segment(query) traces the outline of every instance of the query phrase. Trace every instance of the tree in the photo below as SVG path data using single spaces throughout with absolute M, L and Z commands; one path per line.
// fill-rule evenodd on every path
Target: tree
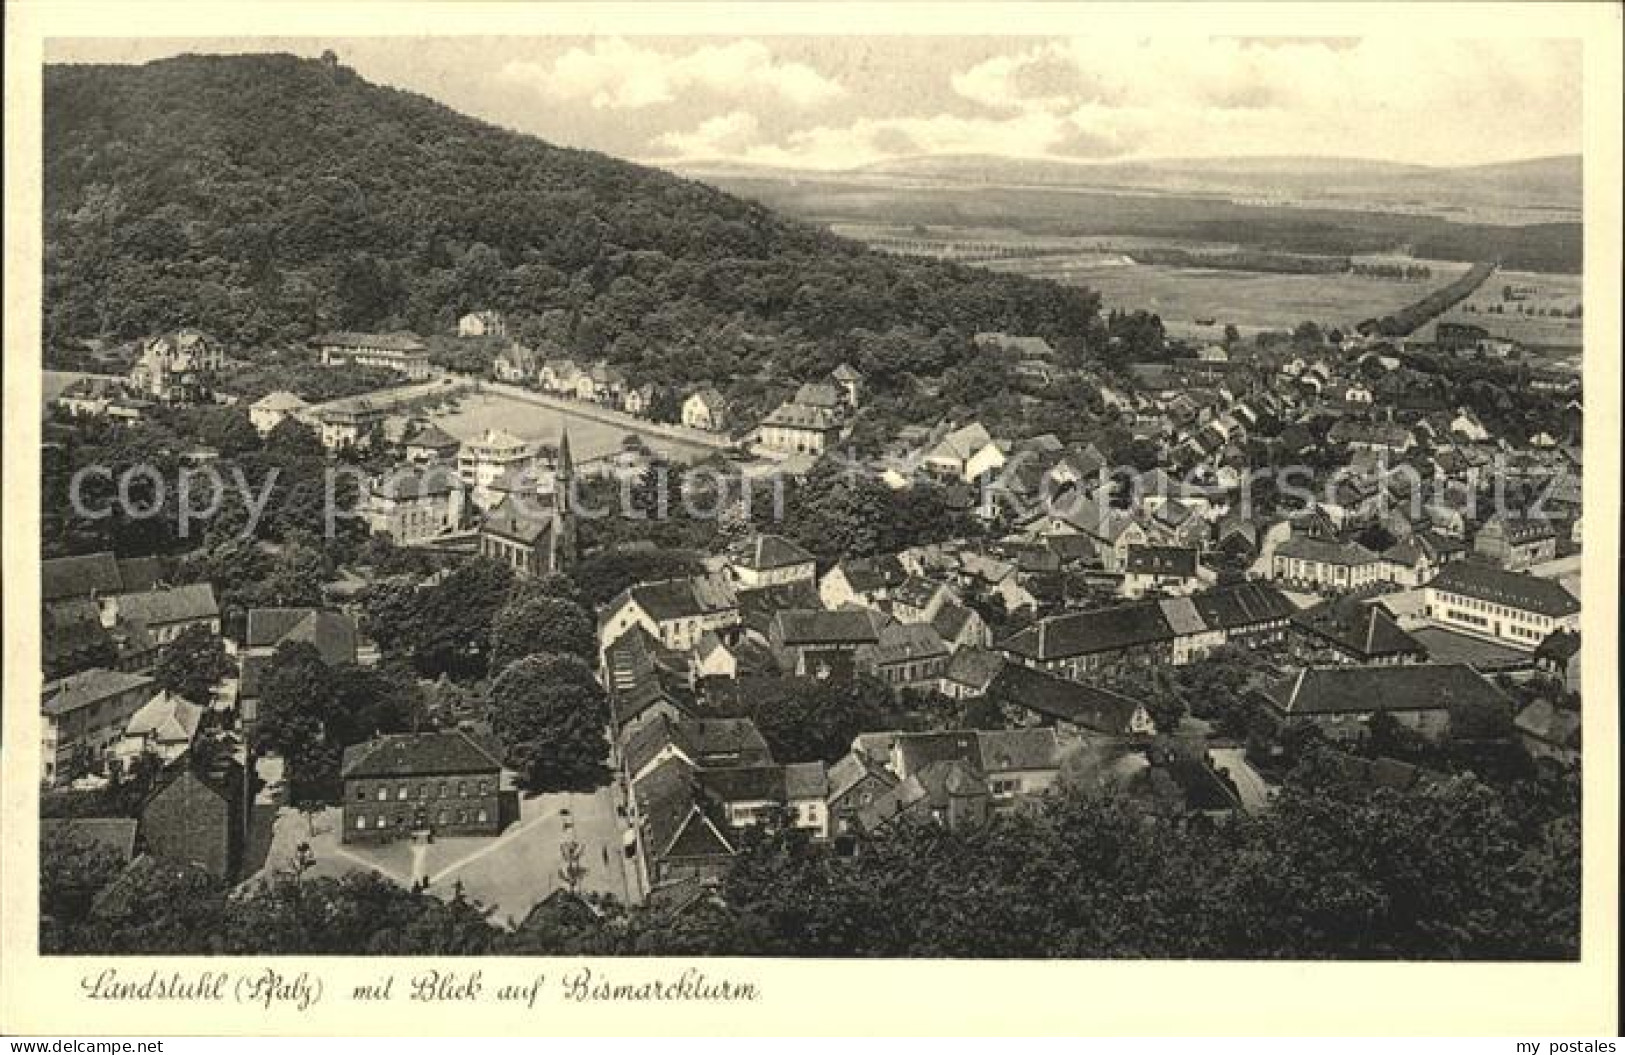
M 858 676 L 848 680 L 810 681 L 802 679 L 783 679 L 761 687 L 750 702 L 726 713 L 752 718 L 775 757 L 783 760 L 835 762 L 849 751 L 854 738 L 862 732 L 891 727 L 892 707 L 890 692 L 884 684 L 872 678 Z
M 560 844 L 559 849 L 562 862 L 559 871 L 559 877 L 568 892 L 573 895 L 577 893 L 588 872 L 587 866 L 583 862 L 584 848 L 578 840 L 570 839 Z
M 203 625 L 193 625 L 188 627 L 162 650 L 154 671 L 154 677 L 159 687 L 203 707 L 209 707 L 214 686 L 234 671 L 233 665 L 226 654 L 221 639 Z
M 70 822 L 43 828 L 40 844 L 40 913 L 63 923 L 78 923 L 87 915 L 91 900 L 123 869 L 123 862 L 113 849 L 95 841 Z
M 488 703 L 492 730 L 505 748 L 505 762 L 519 773 L 521 782 L 532 791 L 575 790 L 600 786 L 606 778 L 608 701 L 589 667 L 576 655 L 542 654 L 523 658 L 504 669 L 492 684 Z
M 578 604 L 555 597 L 538 597 L 510 603 L 498 612 L 492 623 L 490 661 L 492 669 L 501 670 L 516 660 L 536 653 L 561 653 L 574 655 L 589 661 L 595 657 L 597 650 L 596 622 L 591 613 Z
M 317 434 L 307 425 L 291 416 L 287 416 L 269 431 L 264 440 L 263 448 L 266 454 L 280 459 L 321 458 L 325 455 L 325 450 Z
M 489 667 L 487 657 L 493 620 L 505 604 L 515 575 L 506 564 L 481 556 L 461 565 L 434 585 L 421 591 L 410 607 L 408 624 L 401 629 L 418 673 L 434 677 L 446 672 L 454 678 L 471 679 L 485 676 Z
M 314 646 L 303 642 L 292 642 L 279 647 L 261 677 L 259 711 L 256 733 L 260 746 L 283 756 L 290 770 L 289 783 L 304 779 L 303 768 L 322 768 L 327 724 L 337 711 L 337 696 L 330 671 Z

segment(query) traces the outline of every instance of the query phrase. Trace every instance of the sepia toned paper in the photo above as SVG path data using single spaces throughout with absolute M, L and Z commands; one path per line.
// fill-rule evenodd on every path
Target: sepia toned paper
M 4 465 L 4 762 L 0 769 L 0 1028 L 6 1034 L 276 1035 L 927 1034 L 1426 1034 L 1611 1035 L 1617 1033 L 1619 708 L 1616 656 L 1619 450 L 1621 15 L 1611 4 L 850 5 L 355 3 L 329 5 L 16 3 L 8 5 L 6 44 L 6 269 Z M 865 38 L 1088 36 L 1107 28 L 1117 37 L 1273 36 L 1402 39 L 1550 39 L 1572 41 L 1582 59 L 1585 207 L 1585 389 L 1589 404 L 1583 591 L 1585 708 L 1583 921 L 1580 962 L 1524 964 L 938 960 L 581 959 L 523 958 L 48 957 L 38 953 L 38 753 L 41 388 L 41 68 L 88 40 L 107 58 L 127 41 L 131 57 L 185 52 L 343 49 L 348 38 L 432 39 L 443 48 L 462 38 L 839 38 L 860 49 Z M 739 999 L 641 999 L 630 992 L 657 980 L 714 995 L 723 982 Z M 96 999 L 95 992 L 155 979 L 179 996 Z M 1395 124 L 1387 133 L 1401 139 L 1435 135 L 1425 124 Z M 356 996 L 394 976 L 388 1001 Z M 605 982 L 631 989 L 602 999 L 590 995 Z

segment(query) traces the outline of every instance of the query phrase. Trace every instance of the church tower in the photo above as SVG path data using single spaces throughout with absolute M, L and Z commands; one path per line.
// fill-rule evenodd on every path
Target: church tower
M 562 428 L 555 466 L 550 558 L 551 570 L 558 572 L 568 571 L 576 561 L 576 529 L 573 510 L 574 469 L 567 428 Z

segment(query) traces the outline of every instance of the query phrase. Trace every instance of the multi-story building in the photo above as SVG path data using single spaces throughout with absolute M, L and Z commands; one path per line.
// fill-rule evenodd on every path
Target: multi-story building
M 478 438 L 463 443 L 457 455 L 457 474 L 468 488 L 474 505 L 483 510 L 492 508 L 500 498 L 495 488 L 504 475 L 531 473 L 537 468 L 537 457 L 532 445 L 508 432 L 500 430 L 488 430 Z M 561 444 L 561 451 L 568 451 L 567 435 Z
M 250 406 L 249 411 L 251 423 L 262 436 L 267 435 L 284 420 L 290 417 L 300 418 L 309 408 L 309 404 L 294 393 L 282 390 L 269 393 Z
M 388 735 L 346 748 L 342 762 L 343 798 L 343 842 L 379 842 L 408 837 L 420 831 L 435 836 L 494 836 L 501 832 L 502 816 L 500 804 L 502 765 L 493 752 L 462 729 Z
M 426 466 L 403 465 L 371 480 L 368 490 L 365 517 L 370 531 L 376 534 L 388 533 L 398 545 L 412 545 L 432 539 L 461 526 L 464 512 L 465 486 L 455 469 L 448 465 L 433 463 Z
M 71 777 L 77 756 L 90 764 L 99 764 L 104 754 L 119 742 L 131 717 L 155 694 L 154 679 L 143 675 L 97 668 L 45 683 L 41 697 L 42 750 L 40 780 L 47 785 L 62 783 Z
M 414 381 L 427 379 L 431 372 L 426 348 L 416 335 L 408 332 L 381 334 L 349 332 L 334 332 L 315 337 L 312 342 L 319 349 L 323 366 L 341 366 L 352 365 L 383 368 L 393 370 Z
M 321 443 L 329 450 L 339 450 L 345 448 L 364 448 L 371 445 L 376 431 L 381 430 L 388 411 L 365 397 L 354 397 L 323 404 L 308 412 L 318 426 Z
M 784 402 L 764 419 L 759 428 L 761 444 L 767 449 L 788 454 L 822 454 L 833 441 L 840 429 L 839 413 L 831 408 Z
M 1384 566 L 1379 556 L 1357 542 L 1332 540 L 1302 536 L 1293 536 L 1275 548 L 1271 564 L 1271 579 L 1294 586 L 1328 592 L 1344 592 L 1369 587 L 1384 580 Z
M 1424 587 L 1424 615 L 1437 625 L 1502 642 L 1532 652 L 1555 630 L 1579 630 L 1581 602 L 1555 581 L 1502 569 L 1487 563 L 1474 560 L 1449 563 Z
M 1552 522 L 1543 518 L 1512 517 L 1497 513 L 1487 521 L 1475 536 L 1473 546 L 1474 552 L 1497 563 L 1505 570 L 1517 572 L 1526 570 L 1533 565 L 1555 559 L 1557 534 Z

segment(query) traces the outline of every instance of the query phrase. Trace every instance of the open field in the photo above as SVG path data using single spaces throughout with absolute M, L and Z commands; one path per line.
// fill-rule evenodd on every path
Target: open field
M 1065 283 L 1086 285 L 1100 293 L 1104 309 L 1143 309 L 1157 313 L 1166 320 L 1180 323 L 1212 318 L 1220 330 L 1228 322 L 1245 331 L 1261 329 L 1286 329 L 1306 320 L 1346 328 L 1411 304 L 1428 290 L 1446 284 L 1466 269 L 1456 265 L 1437 266 L 1429 283 L 1411 283 L 1346 274 L 1302 275 L 1147 266 L 1066 269 L 1046 261 L 1034 261 L 1035 267 L 1021 271 Z
M 1524 344 L 1555 348 L 1580 348 L 1583 343 L 1583 319 L 1527 314 L 1531 311 L 1555 309 L 1566 311 L 1582 304 L 1583 282 L 1582 276 L 1522 271 L 1498 271 L 1471 296 L 1442 316 L 1440 320 L 1480 326 L 1492 335 Z M 1431 339 L 1435 325 L 1430 323 L 1418 332 L 1419 337 Z M 1507 286 L 1514 287 L 1516 299 L 1502 299 Z M 1518 306 L 1525 308 L 1525 315 L 1517 312 Z M 1497 307 L 1501 309 L 1499 313 L 1489 310 Z
M 476 438 L 489 429 L 504 430 L 531 443 L 556 445 L 564 428 L 568 426 L 573 456 L 578 464 L 610 455 L 621 449 L 624 437 L 637 429 L 632 424 L 623 427 L 486 390 L 476 393 L 464 393 L 455 410 L 433 415 L 434 422 L 461 441 Z M 659 435 L 640 432 L 649 448 L 674 461 L 692 461 L 706 451 Z

